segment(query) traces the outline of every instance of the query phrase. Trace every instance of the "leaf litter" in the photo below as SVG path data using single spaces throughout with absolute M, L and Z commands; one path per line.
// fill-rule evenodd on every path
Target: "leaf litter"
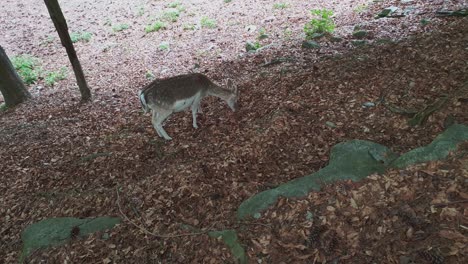
M 466 81 L 467 35 L 466 18 L 436 17 L 436 10 L 461 8 L 459 1 L 411 1 L 417 11 L 402 18 L 373 19 L 385 7 L 409 5 L 400 1 L 385 1 L 372 4 L 360 13 L 351 9 L 365 1 L 342 1 L 338 7 L 327 1 L 318 1 L 317 6 L 335 10 L 336 34 L 343 40 L 320 39 L 320 50 L 301 49 L 303 25 L 310 19 L 308 11 L 316 6 L 302 1 L 290 1 L 288 8 L 277 10 L 262 1 L 203 2 L 183 1 L 186 9 L 167 30 L 146 34 L 144 28 L 168 2 L 135 1 L 131 6 L 124 2 L 69 1 L 61 4 L 71 30 L 93 32 L 90 42 L 76 44 L 77 52 L 94 95 L 91 104 L 80 104 L 74 79 L 61 80 L 55 87 L 35 91 L 35 99 L 0 115 L 0 172 L 0 232 L 2 239 L 0 255 L 8 263 L 17 261 L 21 248 L 20 233 L 29 224 L 50 217 L 122 216 L 117 203 L 118 188 L 122 212 L 141 228 L 135 227 L 127 221 L 106 233 L 95 234 L 85 239 L 76 239 L 64 246 L 36 252 L 28 261 L 83 262 L 130 262 L 209 263 L 232 262 L 233 258 L 224 244 L 206 235 L 158 238 L 144 231 L 168 236 L 200 231 L 236 229 L 251 261 L 297 263 L 339 260 L 343 262 L 462 263 L 466 258 L 466 144 L 447 161 L 430 163 L 371 177 L 359 183 L 338 182 L 303 199 L 282 199 L 259 219 L 238 224 L 235 215 L 238 204 L 254 194 L 316 171 L 327 164 L 330 147 L 351 138 L 371 140 L 403 152 L 428 143 L 445 128 L 444 121 L 449 117 L 460 123 L 468 122 L 466 97 L 452 99 L 446 107 L 432 115 L 423 127 L 408 127 L 407 117 L 394 113 L 376 102 L 384 96 L 388 102 L 409 109 L 421 109 L 442 95 L 456 91 Z M 147 82 L 145 75 L 149 70 L 159 78 L 193 71 L 201 71 L 219 83 L 232 77 L 241 89 L 240 111 L 233 113 L 214 98 L 203 100 L 198 130 L 192 129 L 190 113 L 174 114 L 166 126 L 168 133 L 175 136 L 171 143 L 160 140 L 152 128 L 149 117 L 141 113 L 136 93 Z M 0 33 L 7 37 L 4 46 L 8 54 L 28 53 L 41 58 L 44 66 L 69 65 L 58 39 L 47 45 L 37 45 L 55 32 L 45 8 L 28 1 L 7 0 L 0 16 Z M 274 44 L 256 53 L 245 53 L 245 41 L 255 41 L 257 32 L 244 30 L 250 24 L 261 25 L 269 35 L 263 45 Z M 202 15 L 217 20 L 217 28 L 183 31 L 183 23 L 197 24 Z M 352 30 L 356 24 L 372 33 L 367 37 L 371 45 L 353 47 Z M 107 16 L 116 23 L 131 21 L 131 29 L 117 35 L 103 25 Z M 171 52 L 160 52 L 156 43 L 171 42 Z M 374 102 L 376 107 L 361 107 L 365 102 Z M 423 26 L 422 18 L 432 22 Z

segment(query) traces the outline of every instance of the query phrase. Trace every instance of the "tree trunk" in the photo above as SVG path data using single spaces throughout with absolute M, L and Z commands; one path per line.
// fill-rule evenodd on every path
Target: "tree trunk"
M 31 97 L 30 93 L 28 91 L 24 85 L 2 47 L 0 45 L 0 92 L 2 93 L 5 100 L 5 105 L 8 107 L 12 107 L 17 105 L 25 101 Z
M 72 42 L 68 32 L 68 28 L 67 24 L 57 0 L 44 0 L 51 18 L 58 33 L 62 44 L 66 49 L 68 56 L 73 68 L 77 81 L 81 95 L 82 101 L 89 101 L 91 98 L 91 93 L 89 88 L 86 82 L 80 63 L 78 59 Z

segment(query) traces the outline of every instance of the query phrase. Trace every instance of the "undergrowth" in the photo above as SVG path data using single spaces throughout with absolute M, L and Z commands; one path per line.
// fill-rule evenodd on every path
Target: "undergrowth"
M 157 20 L 159 21 L 156 21 L 152 24 L 145 27 L 145 32 L 148 33 L 158 31 L 166 28 L 166 23 L 162 22 L 164 21 Z
M 25 54 L 17 56 L 13 57 L 12 57 L 11 61 L 14 67 L 20 76 L 24 83 L 28 84 L 32 84 L 36 82 L 37 82 L 38 79 L 40 74 L 41 69 L 39 67 L 39 59 L 30 55 L 26 54 Z
M 71 41 L 74 43 L 79 42 L 77 41 L 89 42 L 92 36 L 93 35 L 89 32 L 84 31 L 82 32 L 72 32 L 70 35 Z
M 332 10 L 323 9 L 319 10 L 315 9 L 311 10 L 311 14 L 315 17 L 310 20 L 304 27 L 304 31 L 307 39 L 311 39 L 323 36 L 323 35 L 333 33 L 335 28 L 335 24 L 332 18 L 333 14 Z

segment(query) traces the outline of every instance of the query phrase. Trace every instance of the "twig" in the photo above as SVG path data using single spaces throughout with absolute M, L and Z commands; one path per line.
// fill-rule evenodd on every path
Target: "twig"
M 163 235 L 152 232 L 141 226 L 140 226 L 127 217 L 127 216 L 122 210 L 120 203 L 120 197 L 118 187 L 116 187 L 117 199 L 117 203 L 120 214 L 129 222 L 134 226 L 136 227 L 145 233 L 159 238 L 171 238 L 187 236 L 191 236 L 205 234 L 209 232 L 211 230 L 207 230 L 194 233 L 189 233 L 170 235 Z
M 465 200 L 450 201 L 452 202 L 442 203 L 434 204 L 435 207 L 440 207 L 447 206 L 452 204 L 467 203 L 468 203 L 468 199 L 463 199 Z

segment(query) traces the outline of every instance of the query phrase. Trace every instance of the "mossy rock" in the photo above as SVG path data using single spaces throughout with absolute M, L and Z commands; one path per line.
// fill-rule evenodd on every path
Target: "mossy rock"
M 345 180 L 350 179 L 354 181 L 358 181 L 371 174 L 376 173 L 383 173 L 386 169 L 386 164 L 388 164 L 397 156 L 386 147 L 379 144 L 368 141 L 358 140 L 347 141 L 334 146 L 331 151 L 329 165 L 315 173 L 301 178 L 296 179 L 281 185 L 279 187 L 262 192 L 249 198 L 240 205 L 237 212 L 238 219 L 243 219 L 249 216 L 260 217 L 259 213 L 275 203 L 280 196 L 289 197 L 303 197 L 312 191 L 320 191 L 321 185 L 339 180 Z
M 400 156 L 399 158 L 392 162 L 391 166 L 398 168 L 404 168 L 410 165 L 426 162 L 444 159 L 448 156 L 450 152 L 455 150 L 458 144 L 464 141 L 468 141 L 468 126 L 459 124 L 454 124 L 448 128 L 442 133 L 434 139 L 431 143 L 426 146 L 420 147 L 410 151 Z
M 221 231 L 213 231 L 208 233 L 209 236 L 215 238 L 221 238 L 222 240 L 228 247 L 231 251 L 232 254 L 237 261 L 237 263 L 243 264 L 247 263 L 247 256 L 244 249 L 238 240 L 237 234 L 235 230 L 223 230 Z
M 95 232 L 112 228 L 121 221 L 120 218 L 108 217 L 101 217 L 89 219 L 83 219 L 67 217 L 61 218 L 49 218 L 30 225 L 22 232 L 21 237 L 23 244 L 23 248 L 20 260 L 21 263 L 31 253 L 38 249 L 59 245 L 64 243 L 70 240 L 74 237 L 83 237 Z
M 321 185 L 339 180 L 345 180 L 350 179 L 354 181 L 358 181 L 374 173 L 383 173 L 389 168 L 403 168 L 407 166 L 430 161 L 439 160 L 446 158 L 450 152 L 456 150 L 457 145 L 461 142 L 468 141 L 468 126 L 459 124 L 456 124 L 451 126 L 437 137 L 429 145 L 412 150 L 398 157 L 386 147 L 369 141 L 354 140 L 337 144 L 332 148 L 331 152 L 329 165 L 315 173 L 307 176 L 290 181 L 276 188 L 265 191 L 251 197 L 243 202 L 239 207 L 237 213 L 238 219 L 243 219 L 249 216 L 256 218 L 261 218 L 261 212 L 275 203 L 280 196 L 289 197 L 303 197 L 312 191 L 320 191 Z

